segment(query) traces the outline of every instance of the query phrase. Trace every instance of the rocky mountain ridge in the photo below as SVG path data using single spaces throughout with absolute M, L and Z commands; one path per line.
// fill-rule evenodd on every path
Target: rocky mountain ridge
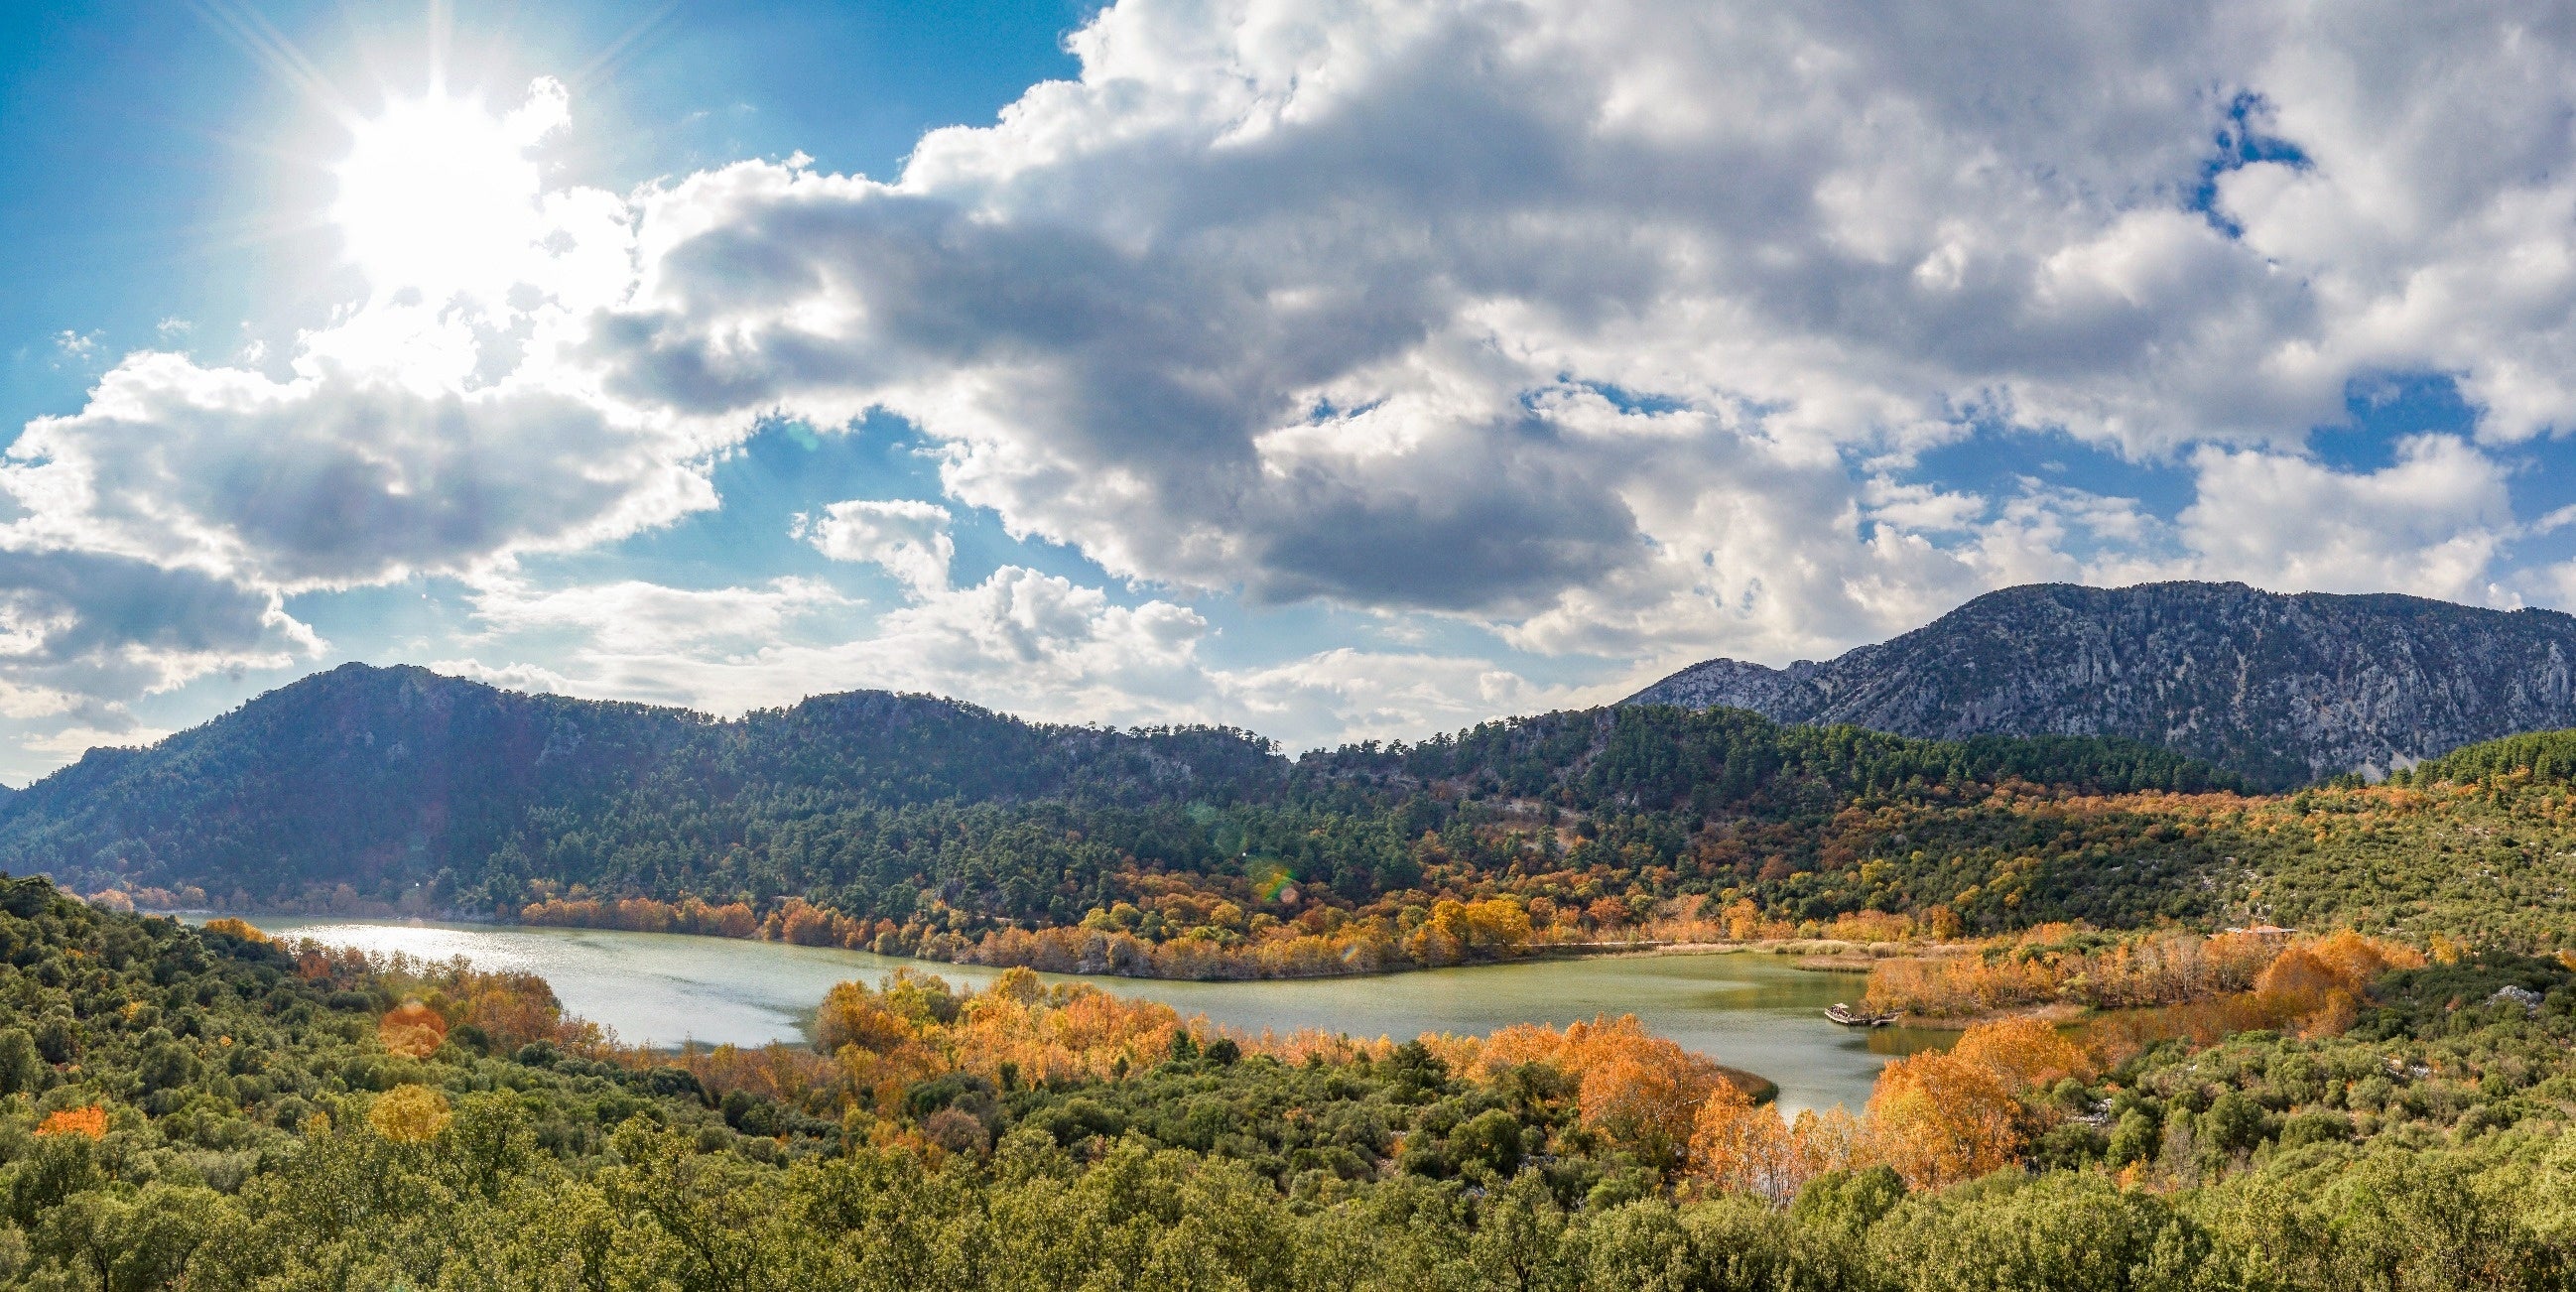
M 2476 742 L 2527 731 L 2576 727 L 2576 617 L 2549 610 L 2498 611 L 2402 595 L 2277 594 L 2234 583 L 2171 582 L 2112 589 L 2057 584 L 2016 587 L 1987 594 L 1910 633 L 1821 662 L 1801 661 L 1782 669 L 1722 658 L 1684 669 L 1631 696 L 1625 703 L 1742 707 L 1786 723 L 1842 723 L 1916 737 L 1956 739 L 1985 734 L 2119 736 L 2172 748 L 2238 772 L 2257 785 L 2285 787 L 2352 771 L 2372 776 Z

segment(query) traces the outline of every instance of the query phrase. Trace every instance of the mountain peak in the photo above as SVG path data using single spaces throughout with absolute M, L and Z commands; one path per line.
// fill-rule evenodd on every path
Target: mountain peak
M 2349 771 L 2373 775 L 2483 740 L 2531 730 L 2576 726 L 2576 618 L 2553 611 L 2500 611 L 2399 594 L 2271 593 L 2239 583 L 2167 582 L 2116 588 L 2036 583 L 1986 593 L 1913 632 L 1821 662 L 1800 661 L 1783 669 L 1719 658 L 1686 668 L 1633 695 L 1624 703 L 1746 708 L 1783 722 L 1843 723 L 1912 736 L 1957 739 L 1980 734 L 2121 736 L 2173 748 L 2239 772 L 2257 784 L 2286 786 Z

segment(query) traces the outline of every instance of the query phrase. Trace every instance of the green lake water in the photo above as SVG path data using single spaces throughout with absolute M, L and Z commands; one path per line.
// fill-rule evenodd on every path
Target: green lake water
M 1880 1066 L 1895 1056 L 1947 1043 L 1954 1034 L 1894 1028 L 1860 1031 L 1838 1027 L 1820 1016 L 1825 1004 L 1858 998 L 1863 980 L 1855 975 L 1799 970 L 1784 956 L 1740 953 L 1546 960 L 1358 978 L 1206 983 L 1106 978 L 1081 978 L 1111 992 L 1166 1001 L 1182 1013 L 1253 1031 L 1317 1027 L 1369 1038 L 1407 1039 L 1424 1032 L 1483 1033 L 1518 1021 L 1560 1025 L 1601 1014 L 1635 1013 L 1653 1031 L 1719 1061 L 1775 1080 L 1785 1109 L 1847 1105 L 1858 1111 Z M 906 966 L 967 986 L 988 983 L 1000 970 L 754 941 L 612 931 L 272 916 L 252 918 L 263 929 L 359 948 L 439 959 L 462 955 L 484 969 L 533 972 L 546 977 L 569 1012 L 610 1027 L 626 1042 L 674 1046 L 685 1042 L 755 1044 L 804 1038 L 804 1026 L 830 985 L 853 978 L 873 981 Z

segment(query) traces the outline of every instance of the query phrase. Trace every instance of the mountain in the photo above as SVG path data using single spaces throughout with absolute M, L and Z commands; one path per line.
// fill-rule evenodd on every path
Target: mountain
M 76 885 L 197 886 L 247 902 L 288 900 L 341 885 L 380 901 L 426 885 L 439 905 L 514 898 L 521 879 L 567 869 L 576 883 L 613 864 L 676 875 L 738 840 L 745 805 L 788 797 L 810 812 L 855 802 L 889 808 L 938 802 L 1064 799 L 1107 804 L 1222 792 L 1207 782 L 1284 777 L 1288 764 L 1263 737 L 1218 728 L 1118 732 L 1028 723 L 951 700 L 876 692 L 836 694 L 726 722 L 688 710 L 517 693 L 416 668 L 350 664 L 303 679 L 147 749 L 94 749 L 78 762 L 0 801 L 0 871 L 53 873 Z M 559 867 L 512 855 L 514 846 L 562 853 Z
M 2039 785 L 2068 796 L 2230 788 L 2237 778 L 2154 746 L 2087 738 L 1918 740 L 1849 728 L 1787 727 L 1736 709 L 1617 708 L 1535 715 L 1409 744 L 1352 746 L 1288 760 L 1263 738 L 1217 727 L 1125 731 L 1037 724 L 932 697 L 853 691 L 726 721 L 684 710 L 515 693 L 418 669 L 348 665 L 289 685 L 148 749 L 98 750 L 0 804 L 0 870 L 234 909 L 441 912 L 600 922 L 620 901 L 744 908 L 725 927 L 806 904 L 842 920 L 830 937 L 918 939 L 1066 927 L 1152 907 L 1144 935 L 1168 940 L 1202 928 L 1209 954 L 1310 915 L 1322 931 L 1375 922 L 1389 945 L 1441 898 L 1517 893 L 1561 903 L 1653 904 L 1761 885 L 1804 920 L 1979 891 L 1994 920 L 2119 916 L 2202 899 L 2159 892 L 2111 893 L 2078 881 L 2091 867 L 2136 864 L 2167 875 L 2202 866 L 2207 848 L 2149 836 L 2143 819 L 2100 836 L 2057 830 L 2074 870 L 2002 883 L 1992 874 L 2039 838 L 1976 805 Z M 1915 863 L 1931 840 L 1955 836 L 1975 864 Z M 1857 868 L 1852 861 L 1901 845 L 1904 867 Z
M 1672 674 L 1623 703 L 1741 707 L 1787 723 L 1838 723 L 1948 741 L 1983 734 L 2117 736 L 2170 748 L 2238 772 L 2257 785 L 2284 788 L 2348 772 L 2374 776 L 2479 741 L 2527 731 L 2576 726 L 2576 618 L 2548 610 L 2495 611 L 2400 595 L 2273 594 L 2238 584 L 2175 582 L 2110 589 L 2055 584 L 2018 587 L 1981 596 L 1919 630 L 1821 662 L 1801 661 L 1783 669 L 1718 658 Z

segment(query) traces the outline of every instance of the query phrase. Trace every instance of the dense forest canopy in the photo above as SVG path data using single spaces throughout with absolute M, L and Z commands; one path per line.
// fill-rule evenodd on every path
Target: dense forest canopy
M 280 945 L 238 921 L 198 929 L 76 902 L 40 880 L 0 880 L 0 1285 L 31 1288 L 699 1289 L 1141 1287 L 1919 1292 L 1977 1287 L 2254 1291 L 2561 1287 L 2576 1265 L 2575 974 L 2559 961 L 2502 954 L 2394 970 L 2365 940 L 2209 949 L 2262 971 L 2230 997 L 2278 1024 L 2207 1045 L 2143 1017 L 2094 1031 L 2018 1021 L 1972 1028 L 1956 1047 L 1891 1064 L 1866 1109 L 1777 1114 L 1725 1070 L 1619 1020 L 1390 1044 L 1319 1035 L 1253 1042 L 1087 986 L 1046 987 L 1024 972 L 971 994 L 918 974 L 833 989 L 810 1047 L 653 1053 L 621 1047 L 561 1012 L 542 980 Z
M 2521 775 L 2525 780 L 2542 783 L 2563 783 L 2576 778 L 2576 730 L 2528 733 L 2472 745 L 2397 773 L 2390 780 L 2402 785 L 2473 784 Z

